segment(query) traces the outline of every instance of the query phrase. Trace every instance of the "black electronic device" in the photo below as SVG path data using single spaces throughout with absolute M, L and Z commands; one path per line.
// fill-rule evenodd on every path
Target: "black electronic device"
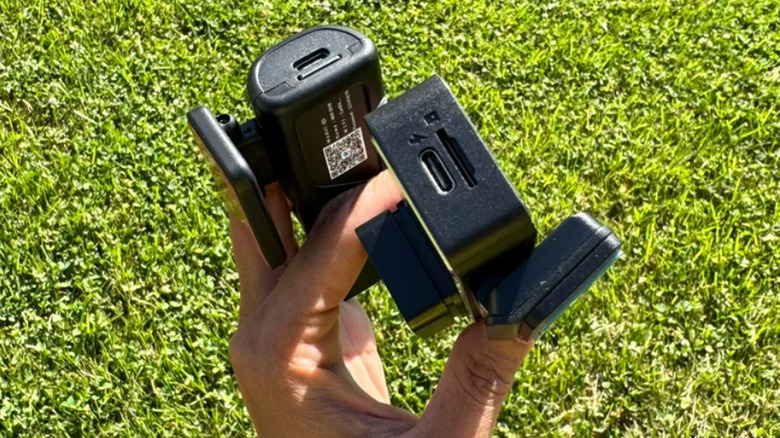
M 354 30 L 337 26 L 319 26 L 298 33 L 266 51 L 251 66 L 247 83 L 247 95 L 256 118 L 240 125 L 232 116 L 225 114 L 215 116 L 205 107 L 196 108 L 187 114 L 189 125 L 208 159 L 217 181 L 223 190 L 231 213 L 249 224 L 268 264 L 275 267 L 285 263 L 287 255 L 265 206 L 263 186 L 278 180 L 306 233 L 310 230 L 323 206 L 337 195 L 368 180 L 382 169 L 382 163 L 373 146 L 364 119 L 365 115 L 379 106 L 384 93 L 376 48 L 370 40 Z M 349 295 L 358 293 L 379 279 L 371 264 L 367 264 Z
M 620 253 L 620 242 L 610 230 L 585 213 L 579 213 L 565 220 L 539 245 L 535 247 L 536 230 L 523 203 L 500 169 L 474 127 L 450 90 L 440 77 L 434 76 L 368 115 L 366 119 L 377 149 L 404 192 L 405 198 L 394 211 L 386 211 L 357 229 L 358 235 L 407 322 L 418 335 L 427 337 L 450 325 L 458 315 L 484 318 L 490 338 L 503 339 L 515 337 L 522 330 L 534 340 L 597 278 L 616 260 Z
M 187 113 L 189 124 L 223 191 L 231 214 L 248 223 L 269 266 L 281 266 L 288 257 L 264 203 L 264 186 L 278 180 L 307 233 L 325 204 L 339 194 L 368 180 L 386 166 L 395 176 L 406 197 L 394 210 L 382 213 L 355 230 L 371 258 L 346 297 L 353 297 L 382 277 L 408 324 L 419 336 L 428 337 L 451 325 L 459 315 L 484 320 L 491 338 L 504 339 L 523 333 L 535 340 L 620 254 L 620 240 L 608 229 L 583 212 L 564 220 L 545 240 L 535 246 L 537 233 L 526 207 L 493 158 L 479 134 L 443 80 L 436 75 L 381 107 L 383 89 L 376 48 L 365 36 L 345 27 L 321 26 L 301 32 L 263 53 L 251 67 L 246 90 L 256 118 L 240 125 L 230 114 L 214 115 L 203 106 Z

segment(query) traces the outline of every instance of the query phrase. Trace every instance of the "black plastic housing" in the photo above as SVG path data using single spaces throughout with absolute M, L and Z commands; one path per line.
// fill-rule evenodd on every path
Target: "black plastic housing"
M 497 164 L 468 117 L 444 81 L 435 75 L 368 115 L 366 120 L 382 157 L 404 191 L 408 202 L 419 217 L 421 224 L 448 265 L 467 286 L 474 289 L 488 277 L 506 274 L 531 252 L 535 242 L 536 232 L 527 210 L 518 195 Z
M 530 256 L 496 286 L 488 290 L 484 289 L 478 293 L 479 300 L 486 308 L 488 316 L 484 319 L 492 339 L 510 339 L 516 336 L 522 325 L 527 325 L 530 339 L 536 339 L 556 320 L 560 313 L 575 301 L 619 256 L 621 243 L 608 227 L 601 225 L 587 213 L 579 213 L 566 219 L 543 241 L 534 249 Z
M 393 211 L 382 213 L 356 230 L 373 264 L 379 272 L 405 319 L 418 336 L 428 337 L 451 324 L 456 316 L 465 314 L 484 319 L 490 339 L 512 339 L 520 334 L 535 339 L 585 290 L 615 261 L 620 253 L 620 242 L 610 230 L 585 213 L 579 213 L 565 220 L 539 246 L 534 247 L 536 231 L 525 207 L 452 93 L 441 78 L 434 76 L 366 117 L 378 151 L 404 191 L 406 199 Z
M 373 264 L 381 275 L 409 326 L 421 337 L 428 337 L 455 322 L 455 317 L 468 315 L 459 295 L 459 291 L 451 274 L 417 220 L 406 202 L 402 201 L 397 206 L 396 211 L 386 211 L 360 226 L 357 233 Z
M 266 51 L 254 62 L 248 75 L 247 94 L 256 118 L 241 125 L 230 115 L 222 114 L 215 117 L 204 107 L 194 109 L 187 114 L 191 128 L 210 162 L 216 181 L 225 193 L 230 210 L 249 223 L 266 260 L 272 268 L 285 262 L 287 256 L 264 204 L 263 188 L 278 179 L 306 233 L 310 230 L 324 205 L 337 195 L 368 180 L 383 168 L 373 145 L 363 117 L 378 106 L 383 96 L 383 87 L 376 48 L 368 38 L 351 29 L 335 26 L 319 26 L 294 35 Z M 367 263 L 348 294 L 350 298 L 380 279 L 372 264 Z
M 206 107 L 199 107 L 187 113 L 188 122 L 198 144 L 206 157 L 211 171 L 224 196 L 229 212 L 236 218 L 247 223 L 259 245 L 269 266 L 274 267 L 281 265 L 286 259 L 285 250 L 271 218 L 265 207 L 263 188 L 264 184 L 259 182 L 247 161 L 223 127 Z M 234 137 L 237 141 L 242 139 L 240 130 Z
M 263 53 L 251 66 L 247 84 L 247 93 L 262 131 L 269 158 L 285 193 L 294 205 L 295 210 L 306 231 L 310 230 L 319 212 L 327 202 L 345 190 L 365 182 L 381 170 L 382 164 L 373 146 L 369 141 L 370 136 L 363 117 L 377 107 L 384 94 L 376 47 L 368 38 L 354 30 L 337 26 L 318 26 L 296 34 Z M 339 166 L 361 157 L 361 149 L 366 156 L 360 163 L 341 173 L 330 170 L 340 171 L 349 166 Z M 347 136 L 342 149 L 331 147 Z M 338 155 L 329 162 L 326 157 L 330 150 Z M 355 154 L 343 160 L 338 152 Z

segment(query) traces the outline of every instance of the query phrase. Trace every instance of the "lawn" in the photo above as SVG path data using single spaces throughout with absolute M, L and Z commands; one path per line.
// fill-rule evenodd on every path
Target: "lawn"
M 448 81 L 527 204 L 543 236 L 572 212 L 585 210 L 611 226 L 624 241 L 625 257 L 543 336 L 519 373 L 496 428 L 498 436 L 780 435 L 780 5 L 776 0 L 714 1 L 439 2 L 244 0 L 183 3 L 148 0 L 92 1 L 1 0 L 0 5 L 0 436 L 252 436 L 251 423 L 240 399 L 227 356 L 227 345 L 237 317 L 237 284 L 222 201 L 186 127 L 185 112 L 199 104 L 249 118 L 243 91 L 249 65 L 263 50 L 299 30 L 322 23 L 344 24 L 362 31 L 378 45 L 387 92 L 391 98 L 437 72 Z M 394 404 L 420 413 L 437 382 L 457 328 L 427 342 L 413 337 L 384 288 L 376 287 L 362 298 L 375 324 Z

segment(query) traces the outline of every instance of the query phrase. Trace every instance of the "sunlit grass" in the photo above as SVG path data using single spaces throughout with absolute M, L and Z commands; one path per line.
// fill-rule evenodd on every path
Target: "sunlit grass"
M 252 429 L 231 374 L 226 347 L 236 321 L 237 285 L 222 204 L 186 127 L 184 112 L 200 103 L 245 119 L 251 114 L 243 96 L 247 67 L 266 48 L 301 29 L 321 23 L 344 24 L 365 32 L 379 48 L 388 93 L 392 98 L 437 71 L 448 81 L 528 205 L 543 236 L 570 213 L 585 209 L 612 227 L 624 241 L 625 257 L 546 333 L 520 372 L 498 423 L 499 436 L 780 435 L 780 294 L 780 170 L 780 14 L 777 1 L 718 2 L 604 1 L 550 2 L 478 2 L 236 1 L 197 2 L 115 1 L 0 1 L 0 436 L 252 436 Z M 363 297 L 376 326 L 394 404 L 421 413 L 441 372 L 455 329 L 427 343 L 412 336 L 385 291 L 377 289 Z

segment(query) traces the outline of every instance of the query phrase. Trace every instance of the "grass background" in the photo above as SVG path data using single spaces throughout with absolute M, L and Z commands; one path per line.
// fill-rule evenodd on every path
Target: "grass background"
M 222 203 L 186 127 L 184 112 L 201 103 L 246 119 L 250 112 L 242 95 L 248 66 L 263 50 L 299 30 L 322 23 L 349 25 L 367 34 L 379 48 L 388 93 L 392 98 L 437 71 L 446 78 L 528 205 L 543 236 L 574 211 L 588 210 L 623 237 L 626 257 L 547 332 L 520 372 L 497 425 L 498 436 L 780 435 L 780 275 L 780 174 L 780 15 L 778 1 L 678 1 L 420 2 L 257 0 L 194 2 L 142 0 L 0 1 L 0 436 L 252 436 L 252 429 L 231 374 L 226 347 L 236 321 L 237 284 Z M 418 340 L 406 328 L 387 292 L 378 288 L 362 298 L 376 325 L 394 404 L 421 413 L 443 367 L 455 329 L 430 342 Z

